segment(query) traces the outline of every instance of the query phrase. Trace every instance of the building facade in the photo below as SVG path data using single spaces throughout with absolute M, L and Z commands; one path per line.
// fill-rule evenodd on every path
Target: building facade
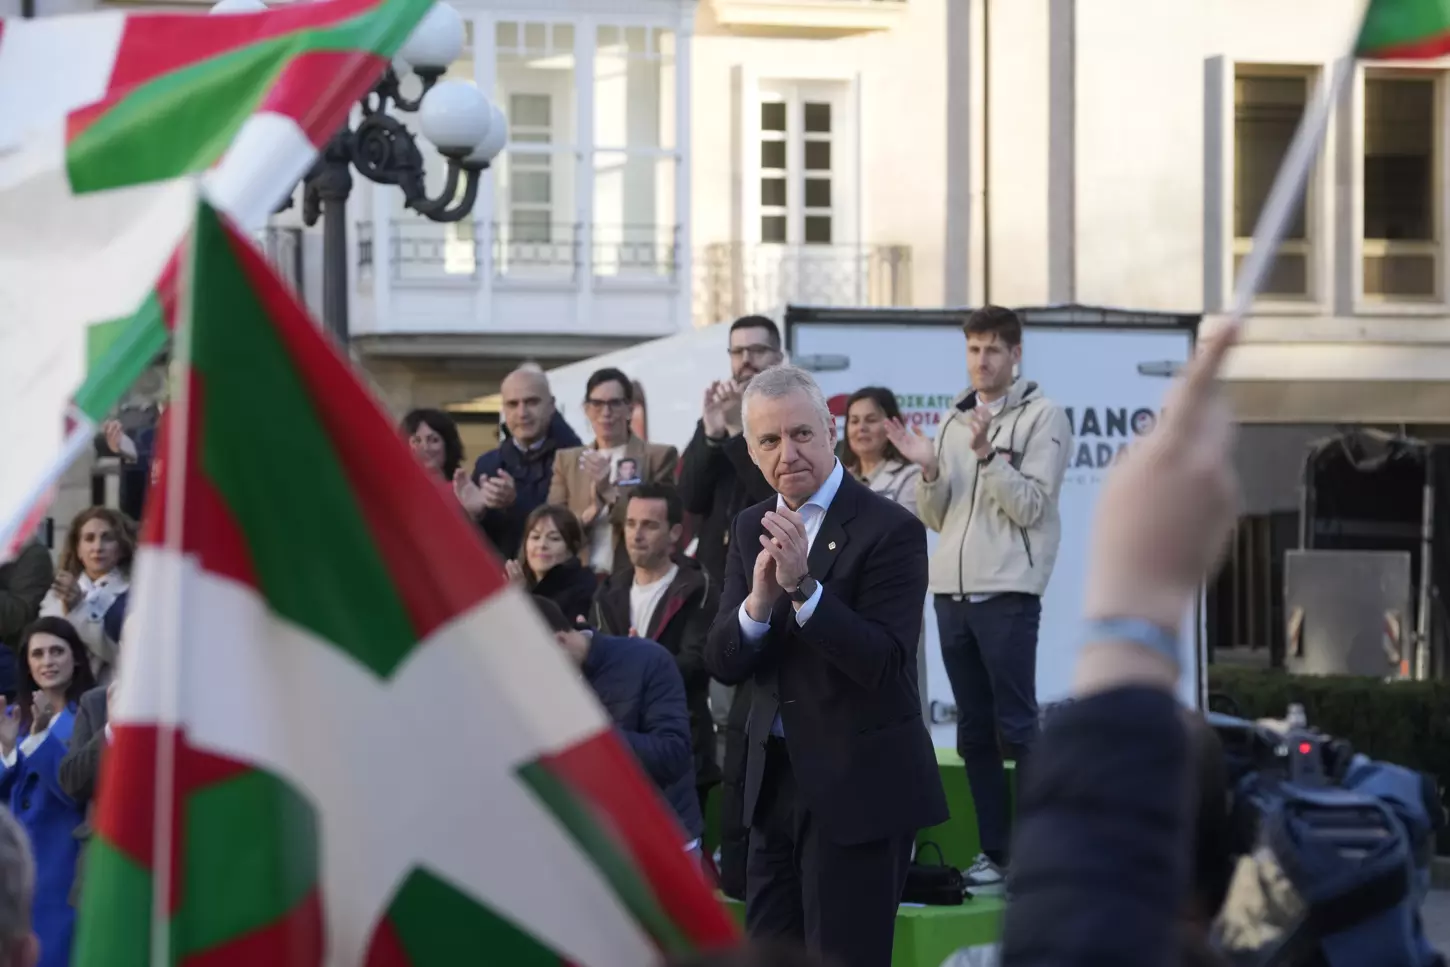
M 510 6 L 489 0 L 457 0 L 469 28 L 467 51 L 449 73 L 477 81 L 510 118 L 509 146 L 481 182 L 471 219 L 437 225 L 403 209 L 397 189 L 361 184 L 350 204 L 354 343 L 379 388 L 394 406 L 439 405 L 486 395 L 512 366 L 527 358 L 552 365 L 793 302 L 882 305 L 938 302 L 944 297 L 946 0 L 551 0 Z M 443 185 L 444 163 L 430 158 L 434 190 Z
M 1145 0 L 971 0 L 971 181 L 954 194 L 951 215 L 968 228 L 948 252 L 968 284 L 964 300 L 1026 305 L 1070 302 L 1223 315 L 1280 161 L 1319 85 L 1351 48 L 1358 0 L 1326 0 L 1308 7 L 1294 0 L 1197 0 L 1168 4 Z M 1344 94 L 1332 107 L 1329 132 L 1297 214 L 1227 373 L 1243 420 L 1258 424 L 1439 423 L 1450 409 L 1450 266 L 1445 257 L 1449 120 L 1446 95 L 1447 61 L 1355 64 Z

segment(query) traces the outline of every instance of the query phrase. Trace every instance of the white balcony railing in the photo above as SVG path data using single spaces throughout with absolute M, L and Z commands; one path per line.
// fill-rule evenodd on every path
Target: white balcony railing
M 789 304 L 862 307 L 911 306 L 911 251 L 908 246 L 865 244 L 800 245 L 756 244 L 728 242 L 705 245 L 696 257 L 693 306 L 696 325 L 707 325 L 754 313 L 769 314 Z
M 495 279 L 508 281 L 573 283 L 591 272 L 596 280 L 616 279 L 643 282 L 675 283 L 677 274 L 679 226 L 593 224 L 587 234 L 590 258 L 585 258 L 586 234 L 582 225 L 571 223 L 515 225 L 495 222 L 487 227 Z M 471 224 L 443 225 L 402 222 L 389 225 L 390 280 L 400 282 L 423 282 L 433 280 L 477 280 L 482 266 L 482 249 Z M 360 268 L 371 268 L 375 264 L 373 226 L 365 221 L 358 226 Z

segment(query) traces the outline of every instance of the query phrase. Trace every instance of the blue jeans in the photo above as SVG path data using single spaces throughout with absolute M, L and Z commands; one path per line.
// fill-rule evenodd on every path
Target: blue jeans
M 982 850 L 997 863 L 1006 863 L 1011 831 L 1010 795 L 1003 762 L 1008 757 L 1015 762 L 1019 784 L 1039 725 L 1035 675 L 1041 599 L 1027 593 L 1004 593 L 976 603 L 949 595 L 936 595 L 934 603 L 944 664 L 950 681 L 958 716 L 957 750 L 963 759 L 976 811 Z

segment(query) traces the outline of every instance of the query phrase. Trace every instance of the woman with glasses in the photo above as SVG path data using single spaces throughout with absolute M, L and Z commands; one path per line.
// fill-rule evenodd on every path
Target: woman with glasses
M 560 450 L 556 456 L 548 503 L 568 507 L 579 518 L 586 531 L 585 550 L 580 558 L 598 575 L 607 576 L 630 565 L 621 536 L 629 492 L 642 483 L 672 483 L 678 454 L 674 447 L 648 443 L 633 433 L 630 425 L 635 400 L 634 385 L 619 369 L 604 368 L 591 375 L 586 385 L 585 410 L 596 437 L 590 446 Z

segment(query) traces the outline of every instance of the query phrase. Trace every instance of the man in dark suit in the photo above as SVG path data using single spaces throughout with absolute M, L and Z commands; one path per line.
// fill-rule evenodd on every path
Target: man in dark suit
M 61 789 L 86 811 L 86 819 L 75 831 L 75 837 L 85 845 L 90 839 L 92 810 L 102 757 L 110 743 L 111 733 L 108 721 L 109 703 L 119 676 L 119 670 L 109 685 L 94 687 L 81 695 L 68 750 L 58 766 L 58 777 Z M 77 905 L 80 897 L 82 854 L 72 886 L 71 903 Z
M 750 831 L 746 881 L 746 927 L 755 938 L 794 938 L 847 967 L 889 967 L 895 917 L 917 829 L 945 821 L 948 814 L 931 741 L 921 718 L 916 656 L 927 584 L 925 529 L 911 513 L 875 495 L 846 475 L 834 455 L 835 425 L 819 387 L 803 369 L 777 366 L 754 377 L 744 395 L 743 418 L 750 455 L 779 496 L 740 512 L 734 523 L 719 614 L 707 639 L 706 660 L 711 672 L 724 683 L 754 680 L 745 784 L 745 815 Z

